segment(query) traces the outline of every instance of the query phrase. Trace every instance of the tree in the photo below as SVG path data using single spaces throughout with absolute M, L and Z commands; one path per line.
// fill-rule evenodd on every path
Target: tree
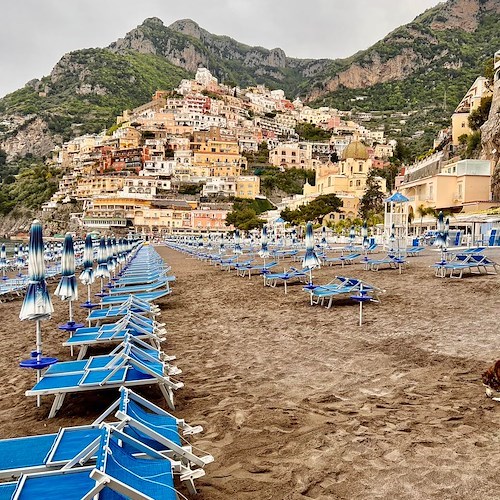
M 385 196 L 380 187 L 379 181 L 376 177 L 375 173 L 372 170 L 367 177 L 365 192 L 360 202 L 359 214 L 363 219 L 367 219 L 370 213 L 379 213 L 383 212 L 383 201 Z
M 295 128 L 296 132 L 302 140 L 317 142 L 327 141 L 331 138 L 331 133 L 324 130 L 311 123 L 306 122 L 302 122 L 297 124 Z
M 423 223 L 423 217 L 429 213 L 428 209 L 425 205 L 421 204 L 417 207 L 417 213 L 420 217 L 421 221 L 420 228 L 420 234 L 422 229 Z
M 470 128 L 475 131 L 480 129 L 480 128 L 488 119 L 489 114 L 492 102 L 492 95 L 481 98 L 480 105 L 469 114 L 468 121 Z
M 265 224 L 264 220 L 259 218 L 256 213 L 254 209 L 248 207 L 240 210 L 236 209 L 228 213 L 226 217 L 226 225 L 232 225 L 236 228 L 246 231 L 257 228 L 261 228 Z
M 303 205 L 296 210 L 285 209 L 281 212 L 281 216 L 285 221 L 297 224 L 303 223 L 309 221 L 314 221 L 322 225 L 325 216 L 333 212 L 339 212 L 342 205 L 342 200 L 338 198 L 335 194 L 328 194 L 319 196 L 307 205 Z

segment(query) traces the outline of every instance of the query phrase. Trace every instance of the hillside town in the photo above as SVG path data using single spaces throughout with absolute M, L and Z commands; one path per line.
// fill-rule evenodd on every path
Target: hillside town
M 320 195 L 334 194 L 342 200 L 341 209 L 325 218 L 324 223 L 356 219 L 371 171 L 389 167 L 397 142 L 386 138 L 383 128 L 371 129 L 364 126 L 367 117 L 353 117 L 351 113 L 327 107 L 311 108 L 299 100 L 289 101 L 282 90 L 270 90 L 262 85 L 243 89 L 222 84 L 205 68 L 199 67 L 193 80 L 182 80 L 175 92 L 157 91 L 150 102 L 121 114 L 112 128 L 98 135 L 84 135 L 68 141 L 54 151 L 53 161 L 64 171 L 58 190 L 42 208 L 46 213 L 70 201 L 83 201 L 83 214 L 76 214 L 83 231 L 95 230 L 116 231 L 133 228 L 139 233 L 151 236 L 231 231 L 235 228 L 225 222 L 235 200 L 257 200 L 266 198 L 262 193 L 259 177 L 247 159 L 264 148 L 267 163 L 282 171 L 297 169 L 313 172 L 314 183 L 305 182 L 303 192 L 272 201 L 274 209 L 259 216 L 270 221 L 287 208 L 292 210 L 309 203 Z M 471 133 L 467 118 L 492 91 L 484 77 L 478 77 L 455 110 L 449 128 L 442 131 L 436 139 L 433 152 L 414 165 L 402 166 L 393 185 L 411 201 L 409 209 L 412 220 L 427 207 L 458 213 L 473 213 L 492 207 L 491 186 L 492 164 L 487 160 L 464 159 L 455 155 L 464 135 Z M 309 124 L 325 131 L 330 140 L 314 142 L 302 140 L 296 130 L 299 124 Z M 386 178 L 378 176 L 376 180 L 381 191 L 387 196 L 392 187 L 387 185 Z M 495 68 L 498 74 L 500 59 L 497 53 Z

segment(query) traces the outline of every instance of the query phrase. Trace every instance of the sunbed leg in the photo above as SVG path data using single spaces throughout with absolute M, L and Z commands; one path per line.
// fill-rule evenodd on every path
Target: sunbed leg
M 82 345 L 80 349 L 77 358 L 77 360 L 82 360 L 84 357 L 87 351 L 88 347 L 87 345 Z
M 59 408 L 58 404 L 60 399 L 62 395 L 61 394 L 57 394 L 59 395 L 56 395 L 54 400 L 50 411 L 48 417 L 49 419 L 54 417 L 56 414 Z
M 160 389 L 168 405 L 171 410 L 175 410 L 175 407 L 173 399 L 173 392 L 171 388 L 167 388 L 164 384 L 160 384 Z

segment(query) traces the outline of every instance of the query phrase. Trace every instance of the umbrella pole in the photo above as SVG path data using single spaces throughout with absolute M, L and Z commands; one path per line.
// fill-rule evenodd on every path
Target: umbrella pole
M 42 345 L 41 328 L 41 324 L 40 320 L 36 320 L 36 342 L 37 362 L 39 363 L 41 359 L 42 353 Z M 40 369 L 36 369 L 37 377 L 37 383 L 40 381 L 41 377 L 41 373 Z M 37 394 L 37 407 L 41 407 L 41 396 Z
M 74 324 L 73 317 L 72 300 L 69 300 L 69 324 Z M 70 349 L 70 353 L 72 357 L 74 354 L 74 350 L 73 345 L 71 345 Z M 70 339 L 73 335 L 73 331 L 70 331 Z
M 359 324 L 360 328 L 362 326 L 363 312 L 363 301 L 360 301 L 360 305 L 359 318 Z

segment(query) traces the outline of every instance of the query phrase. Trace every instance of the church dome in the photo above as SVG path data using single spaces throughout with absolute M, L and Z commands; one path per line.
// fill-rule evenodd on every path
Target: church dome
M 344 149 L 342 157 L 343 160 L 349 159 L 362 160 L 367 160 L 369 156 L 367 147 L 359 141 L 353 141 Z

